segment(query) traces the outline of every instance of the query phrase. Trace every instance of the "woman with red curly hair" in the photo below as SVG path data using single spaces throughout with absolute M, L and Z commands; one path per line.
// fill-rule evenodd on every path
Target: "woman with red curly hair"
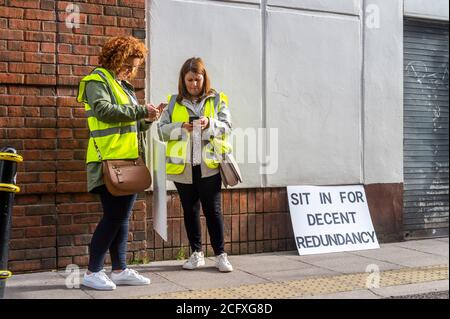
M 118 285 L 148 285 L 151 280 L 126 267 L 129 220 L 137 194 L 122 196 L 113 196 L 106 187 L 103 180 L 102 165 L 102 159 L 132 159 L 145 154 L 142 149 L 145 144 L 144 133 L 150 126 L 151 122 L 159 118 L 160 110 L 151 104 L 140 105 L 135 94 L 133 86 L 127 81 L 136 76 L 139 67 L 145 59 L 148 51 L 144 44 L 134 37 L 113 37 L 106 42 L 102 49 L 99 59 L 100 67 L 96 68 L 88 75 L 82 79 L 79 86 L 78 101 L 84 103 L 90 132 L 90 136 L 87 151 L 87 176 L 88 192 L 99 194 L 104 214 L 93 235 L 90 245 L 90 254 L 88 270 L 84 276 L 83 285 L 97 290 L 113 290 Z M 112 266 L 111 278 L 107 276 L 103 268 L 106 254 L 109 249 Z

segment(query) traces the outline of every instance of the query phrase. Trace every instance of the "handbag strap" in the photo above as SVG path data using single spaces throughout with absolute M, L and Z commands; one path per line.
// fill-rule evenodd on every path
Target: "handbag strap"
M 101 162 L 102 161 L 102 157 L 99 149 L 94 137 L 93 137 L 91 133 L 90 135 L 93 141 L 95 148 L 97 152 L 98 158 Z

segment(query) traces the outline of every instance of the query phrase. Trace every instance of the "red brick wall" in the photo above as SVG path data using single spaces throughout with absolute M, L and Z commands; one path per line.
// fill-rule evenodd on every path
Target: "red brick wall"
M 92 234 L 102 214 L 101 206 L 97 198 L 86 193 L 85 152 L 88 134 L 83 106 L 76 102 L 77 85 L 81 77 L 86 74 L 96 65 L 101 46 L 108 37 L 116 35 L 131 35 L 145 39 L 145 0 L 88 0 L 81 1 L 27 0 L 0 0 L 0 147 L 9 146 L 15 147 L 25 160 L 19 167 L 17 182 L 23 191 L 16 196 L 10 245 L 9 266 L 14 272 L 45 270 L 64 267 L 72 263 L 85 266 L 88 260 L 88 246 Z M 281 189 L 249 190 L 224 191 L 223 195 L 226 247 L 227 251 L 233 254 L 240 254 L 278 250 L 295 249 L 286 202 L 286 195 Z M 173 259 L 183 252 L 189 253 L 179 200 L 176 193 L 172 193 L 169 205 L 169 242 L 164 242 L 153 232 L 151 216 L 151 194 L 143 195 L 135 205 L 129 235 L 129 261 Z M 68 28 L 65 22 L 69 14 L 66 9 L 69 4 L 76 4 L 79 8 L 80 28 Z M 139 98 L 144 100 L 145 73 L 143 67 L 134 83 Z M 205 243 L 209 243 L 203 219 Z
M 296 250 L 290 217 L 288 211 L 286 189 L 272 188 L 263 189 L 243 189 L 223 190 L 222 195 L 222 204 L 224 219 L 225 249 L 229 254 L 246 254 L 290 250 Z M 181 250 L 189 255 L 189 246 L 185 232 L 179 197 L 176 192 L 170 192 L 168 207 L 168 242 L 163 242 L 153 230 L 151 216 L 151 193 L 147 198 L 147 257 L 151 260 L 157 260 L 176 259 Z M 201 218 L 204 243 L 204 250 L 209 255 L 213 255 L 205 220 L 203 216 Z

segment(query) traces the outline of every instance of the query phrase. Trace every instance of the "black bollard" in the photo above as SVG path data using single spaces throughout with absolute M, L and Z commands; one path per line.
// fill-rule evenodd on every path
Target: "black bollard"
M 23 160 L 21 156 L 17 155 L 17 151 L 13 148 L 9 147 L 0 149 L 0 299 L 4 299 L 4 292 L 7 278 L 11 277 L 11 272 L 8 271 L 8 259 L 9 245 L 12 211 L 14 198 L 14 194 L 20 191 L 19 187 L 15 185 L 16 181 L 17 163 Z

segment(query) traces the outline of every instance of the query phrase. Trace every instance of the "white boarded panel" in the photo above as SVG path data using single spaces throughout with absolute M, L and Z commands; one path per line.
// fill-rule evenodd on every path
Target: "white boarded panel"
M 387 183 L 403 183 L 403 145 L 404 141 L 403 130 L 403 37 L 402 0 L 372 0 L 368 9 L 370 13 L 365 27 L 365 68 L 364 99 L 365 103 L 364 118 L 364 184 Z
M 268 186 L 281 186 L 301 184 L 326 185 L 334 184 L 359 183 L 361 179 L 361 136 L 360 132 L 361 92 L 361 44 L 359 19 L 355 17 L 324 15 L 291 10 L 268 11 L 267 59 L 267 126 L 279 129 L 279 167 L 276 173 L 267 176 Z
M 361 0 L 268 0 L 268 5 L 273 6 L 277 6 L 294 8 L 298 9 L 313 10 L 324 11 L 328 12 L 341 13 L 355 15 L 360 15 L 361 9 Z
M 199 56 L 203 58 L 212 80 L 212 86 L 216 89 L 225 92 L 229 98 L 234 129 L 258 128 L 262 126 L 261 77 L 261 15 L 259 6 L 227 2 L 211 1 L 192 2 L 188 1 L 153 0 L 150 7 L 150 72 L 150 97 L 152 102 L 158 103 L 166 99 L 168 94 L 177 92 L 178 79 L 179 71 L 183 62 L 193 56 Z M 244 182 L 240 187 L 261 187 L 261 180 L 258 163 L 248 164 L 241 163 L 240 167 L 243 174 Z
M 245 4 L 257 4 L 257 5 L 261 4 L 261 0 L 212 0 L 210 1 L 223 2 L 227 2 Z
M 404 15 L 408 17 L 414 17 L 428 19 L 434 19 L 438 20 L 449 21 L 449 4 L 448 0 L 404 0 Z

